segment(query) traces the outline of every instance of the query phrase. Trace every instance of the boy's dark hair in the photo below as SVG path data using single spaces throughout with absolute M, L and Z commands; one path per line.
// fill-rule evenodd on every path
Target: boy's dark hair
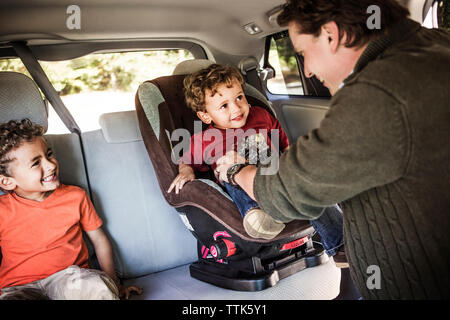
M 409 15 L 408 9 L 399 4 L 396 0 L 288 0 L 278 18 L 277 21 L 280 26 L 284 26 L 293 21 L 297 23 L 301 29 L 301 33 L 306 34 L 311 34 L 317 37 L 321 31 L 321 26 L 331 21 L 335 21 L 339 29 L 339 39 L 342 39 L 345 31 L 347 38 L 345 47 L 361 47 L 373 39 L 381 35 L 392 26 Z M 380 13 L 381 29 L 369 29 L 366 22 L 372 13 L 367 13 L 367 9 L 374 4 L 380 8 Z
M 14 160 L 7 157 L 8 153 L 14 149 L 19 147 L 23 142 L 29 142 L 33 141 L 37 137 L 42 137 L 44 133 L 44 130 L 42 126 L 33 123 L 28 119 L 24 119 L 20 121 L 12 120 L 6 123 L 0 124 L 0 174 L 5 176 L 9 176 L 8 169 L 8 164 Z
M 228 87 L 232 87 L 232 81 L 237 80 L 241 85 L 243 90 L 245 90 L 245 82 L 239 71 L 234 67 L 216 64 L 213 64 L 208 67 L 199 71 L 193 73 L 185 77 L 184 82 L 184 93 L 186 102 L 189 108 L 191 108 L 194 112 L 201 111 L 205 111 L 205 95 L 207 90 L 211 91 L 213 95 L 215 94 L 218 86 L 224 84 Z

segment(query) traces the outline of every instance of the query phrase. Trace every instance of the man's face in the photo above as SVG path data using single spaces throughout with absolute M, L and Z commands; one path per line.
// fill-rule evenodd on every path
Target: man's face
M 58 162 L 53 156 L 53 152 L 47 145 L 43 138 L 37 137 L 31 142 L 23 142 L 20 146 L 9 153 L 8 157 L 14 159 L 9 165 L 9 172 L 12 185 L 11 186 L 16 194 L 27 199 L 42 201 L 49 194 L 58 187 L 60 183 L 58 177 L 59 171 Z
M 333 30 L 322 27 L 321 34 L 317 37 L 310 34 L 305 34 L 299 33 L 300 29 L 299 25 L 295 22 L 289 22 L 289 35 L 296 53 L 301 54 L 304 58 L 304 68 L 305 76 L 309 78 L 315 75 L 322 83 L 326 87 L 329 89 L 331 94 L 334 95 L 343 81 L 349 74 L 348 65 L 348 61 L 339 54 L 339 41 L 337 34 L 333 34 Z
M 236 80 L 232 82 L 232 86 L 228 88 L 226 84 L 222 84 L 218 86 L 215 94 L 211 96 L 212 91 L 208 90 L 205 93 L 205 102 L 206 112 L 198 112 L 197 114 L 202 121 L 208 124 L 212 122 L 216 128 L 222 129 L 235 128 L 240 128 L 245 125 L 249 112 L 249 105 L 239 82 Z

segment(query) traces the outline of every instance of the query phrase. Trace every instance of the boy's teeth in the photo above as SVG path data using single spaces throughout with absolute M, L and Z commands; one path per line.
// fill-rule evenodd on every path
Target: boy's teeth
M 47 177 L 43 179 L 44 182 L 48 182 L 52 180 L 54 176 L 54 175 Z

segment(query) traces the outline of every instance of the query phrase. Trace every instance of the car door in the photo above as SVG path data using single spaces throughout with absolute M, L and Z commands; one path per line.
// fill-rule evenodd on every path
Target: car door
M 287 134 L 291 143 L 294 143 L 300 136 L 308 134 L 312 129 L 317 128 L 328 110 L 331 96 L 328 89 L 323 86 L 315 77 L 310 78 L 306 78 L 303 71 L 303 58 L 295 53 L 288 35 L 287 30 L 267 37 L 266 42 L 264 58 L 264 69 L 274 70 L 274 76 L 266 81 L 263 81 L 268 99 L 270 100 L 279 120 Z

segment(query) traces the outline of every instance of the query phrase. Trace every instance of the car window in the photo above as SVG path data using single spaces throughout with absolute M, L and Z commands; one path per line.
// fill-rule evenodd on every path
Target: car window
M 293 47 L 288 37 L 279 37 L 276 39 L 273 35 L 270 39 L 270 46 L 268 54 L 268 61 L 275 71 L 275 77 L 267 81 L 267 89 L 271 94 L 294 95 L 304 95 L 303 85 L 300 76 L 298 64 Z
M 131 110 L 135 109 L 134 100 L 139 84 L 147 80 L 171 74 L 178 63 L 182 61 L 195 58 L 188 50 L 157 50 L 155 51 L 123 52 L 117 53 L 97 53 L 70 60 L 60 61 L 39 61 L 42 67 L 82 131 L 90 131 L 99 129 L 98 118 L 103 113 Z M 65 133 L 69 131 L 56 114 L 53 108 L 49 107 L 49 127 L 47 133 Z M 0 70 L 21 72 L 30 76 L 20 59 L 2 59 L 0 63 Z
M 440 0 L 436 6 L 437 10 L 437 13 L 438 27 L 450 32 L 450 2 L 448 1 Z
M 275 72 L 275 77 L 267 80 L 266 86 L 269 93 L 273 95 L 308 96 L 312 96 L 326 98 L 330 97 L 329 90 L 323 86 L 319 80 L 314 76 L 310 78 L 306 78 L 303 73 L 303 57 L 297 55 L 294 50 L 287 31 L 283 31 L 266 38 L 266 47 L 264 67 L 271 67 Z

